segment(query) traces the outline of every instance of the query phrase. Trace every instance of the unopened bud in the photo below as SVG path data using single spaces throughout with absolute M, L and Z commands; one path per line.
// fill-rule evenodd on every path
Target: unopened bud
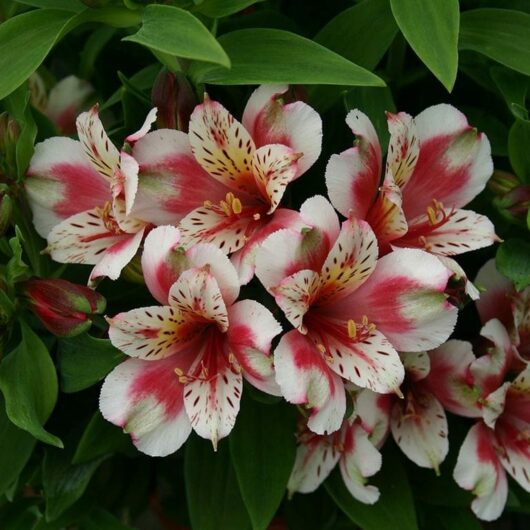
M 494 199 L 494 204 L 501 214 L 506 218 L 515 223 L 525 224 L 530 206 L 530 185 L 518 185 L 505 194 Z
M 0 194 L 0 236 L 4 235 L 5 232 L 11 221 L 12 212 L 13 208 L 12 200 L 10 196 L 6 194 Z
M 55 335 L 62 337 L 69 337 L 77 335 L 87 330 L 91 325 L 92 321 L 90 317 L 95 314 L 100 314 L 105 310 L 106 302 L 103 296 L 87 287 L 75 284 L 62 279 L 31 279 L 24 283 L 23 292 L 30 308 L 48 330 Z
M 18 124 L 14 119 L 10 118 L 6 112 L 0 114 L 0 174 L 3 173 L 7 176 L 12 176 L 16 175 L 16 146 L 20 133 L 20 128 Z
M 187 132 L 190 116 L 197 103 L 197 100 L 190 84 L 184 75 L 179 73 L 174 74 L 164 69 L 160 73 L 156 79 L 152 90 L 151 97 L 153 105 L 158 108 L 157 121 L 158 128 L 166 128 L 175 129 Z
M 520 184 L 518 178 L 514 175 L 505 171 L 495 170 L 492 176 L 488 182 L 488 187 L 495 195 L 500 196 L 505 194 Z

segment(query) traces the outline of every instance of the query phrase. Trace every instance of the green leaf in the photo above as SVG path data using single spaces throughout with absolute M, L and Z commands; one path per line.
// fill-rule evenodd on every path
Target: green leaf
M 6 403 L 6 411 L 10 420 L 20 428 L 30 433 L 36 438 L 44 442 L 62 448 L 61 440 L 46 431 L 43 426 L 53 410 L 57 399 L 58 389 L 57 376 L 54 365 L 45 346 L 40 339 L 29 327 L 26 323 L 21 322 L 22 340 L 19 346 L 9 355 L 5 357 L 0 365 L 0 388 L 3 392 Z
M 385 86 L 380 78 L 328 49 L 308 39 L 286 31 L 273 29 L 254 28 L 235 31 L 221 36 L 219 41 L 228 54 L 232 65 L 230 70 L 220 67 L 194 63 L 190 69 L 189 74 L 196 82 L 225 85 L 273 83 L 324 84 L 358 86 Z
M 106 421 L 98 411 L 93 416 L 89 422 L 79 442 L 73 458 L 72 463 L 77 464 L 84 463 L 101 456 L 132 448 L 130 437 L 114 425 Z
M 70 460 L 70 455 L 68 451 L 60 451 L 56 449 L 50 449 L 46 451 L 43 462 L 43 474 L 42 478 L 46 503 L 45 516 L 47 521 L 53 521 L 83 495 L 92 477 L 102 460 L 101 458 L 84 464 L 71 465 Z
M 530 14 L 506 9 L 485 8 L 462 12 L 459 46 L 461 50 L 474 50 L 510 68 L 526 75 L 530 75 Z
M 15 0 L 19 3 L 35 7 L 64 10 L 78 13 L 87 8 L 80 0 Z
M 429 1 L 421 0 L 391 0 L 391 8 L 399 28 L 414 51 L 429 69 L 442 83 L 448 91 L 452 90 L 456 79 L 458 64 L 458 41 L 460 12 L 458 0 Z
M 87 334 L 83 334 L 78 336 L 59 340 L 58 353 L 58 363 L 61 376 L 61 389 L 67 393 L 77 392 L 93 385 L 100 381 L 118 364 L 126 357 L 114 347 L 108 339 L 97 339 Z
M 120 522 L 117 518 L 107 511 L 100 508 L 97 508 L 90 512 L 90 513 L 81 524 L 81 530 L 131 530 L 131 527 L 127 526 Z
M 530 285 L 530 242 L 519 239 L 510 239 L 501 244 L 496 255 L 496 264 L 498 271 L 513 282 L 517 290 L 520 291 Z
M 503 96 L 509 109 L 515 117 L 520 117 L 517 107 L 524 107 L 529 86 L 529 78 L 504 67 L 497 66 L 490 69 L 490 74 L 495 83 Z
M 28 279 L 31 275 L 31 271 L 22 258 L 22 237 L 18 225 L 15 229 L 15 236 L 8 241 L 12 252 L 12 256 L 7 263 L 5 273 L 5 277 L 8 284 L 13 285 L 20 281 Z
M 189 12 L 176 7 L 157 5 L 150 5 L 145 8 L 142 18 L 142 25 L 139 31 L 134 35 L 124 38 L 124 40 L 138 43 L 154 50 L 179 57 L 214 63 L 229 67 L 230 61 L 224 50 L 215 38 L 201 22 Z
M 33 451 L 36 441 L 31 435 L 15 426 L 6 415 L 4 399 L 0 393 L 0 438 L 2 446 L 0 453 L 0 497 L 17 478 L 29 459 Z
M 230 460 L 230 454 L 227 442 L 221 442 L 217 452 L 213 451 L 211 442 L 193 435 L 187 442 L 185 456 L 185 466 L 184 470 L 189 514 L 193 530 L 217 530 L 221 529 L 248 530 L 252 527 L 240 493 L 235 473 Z
M 0 99 L 11 93 L 27 79 L 40 65 L 62 34 L 68 23 L 75 15 L 71 12 L 48 9 L 38 9 L 14 17 L 0 24 L 0 70 L 2 74 L 0 78 Z
M 266 530 L 274 516 L 283 498 L 294 463 L 296 451 L 294 434 L 296 430 L 296 416 L 293 408 L 283 403 L 279 405 L 263 405 L 252 399 L 243 400 L 236 425 L 229 439 L 232 459 L 243 500 L 248 511 L 254 530 Z
M 394 530 L 418 530 L 413 498 L 405 470 L 400 461 L 404 456 L 393 446 L 388 446 L 384 452 L 382 469 L 371 482 L 379 488 L 381 495 L 376 505 L 366 505 L 354 499 L 344 485 L 340 473 L 337 468 L 325 483 L 326 489 L 336 503 L 352 521 L 364 530 L 379 530 L 388 528 Z
M 204 15 L 213 18 L 218 18 L 230 15 L 238 12 L 253 4 L 263 1 L 264 0 L 205 0 L 197 7 L 197 11 Z
M 530 121 L 516 120 L 510 130 L 508 138 L 508 151 L 510 162 L 516 174 L 524 182 L 530 184 Z

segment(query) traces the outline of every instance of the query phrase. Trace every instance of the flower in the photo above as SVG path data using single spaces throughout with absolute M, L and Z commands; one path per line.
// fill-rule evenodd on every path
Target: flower
M 367 116 L 358 110 L 352 110 L 345 120 L 357 138 L 355 146 L 338 155 L 332 155 L 326 168 L 326 182 L 331 203 L 345 216 L 352 214 L 368 222 L 376 234 L 382 251 L 387 252 L 392 247 L 421 248 L 438 255 L 449 256 L 488 246 L 498 240 L 492 224 L 487 217 L 461 208 L 472 200 L 485 186 L 493 170 L 489 143 L 485 135 L 472 128 L 463 114 L 450 105 L 441 104 L 428 108 L 414 118 L 405 113 L 387 114 L 390 139 L 384 179 L 381 184 L 382 153 L 375 129 Z
M 436 347 L 447 339 L 455 325 L 457 310 L 447 299 L 445 290 L 452 273 L 434 256 L 416 249 L 399 249 L 379 259 L 376 236 L 366 222 L 349 218 L 340 227 L 338 218 L 329 202 L 318 196 L 307 200 L 301 207 L 301 216 L 311 222 L 301 230 L 282 229 L 268 237 L 258 251 L 256 273 L 295 329 L 284 334 L 275 351 L 276 378 L 285 398 L 292 403 L 305 404 L 313 410 L 308 422 L 309 428 L 319 434 L 334 432 L 341 426 L 346 407 L 343 379 L 379 393 L 398 392 L 404 376 L 404 369 L 397 351 L 420 351 Z
M 77 335 L 85 331 L 90 327 L 92 322 L 90 317 L 95 314 L 101 314 L 105 309 L 106 303 L 103 296 L 86 287 L 78 285 L 62 279 L 51 278 L 43 279 L 34 278 L 22 283 L 22 291 L 29 304 L 30 308 L 48 330 L 56 336 L 69 337 Z
M 226 256 L 212 244 L 200 244 L 183 249 L 180 245 L 181 237 L 178 229 L 165 225 L 151 231 L 145 242 L 142 264 L 147 285 L 154 297 L 165 305 L 135 309 L 109 319 L 109 336 L 114 345 L 132 358 L 119 365 L 107 377 L 101 391 L 100 409 L 106 419 L 125 428 L 141 451 L 151 455 L 167 455 L 177 450 L 185 441 L 193 428 L 200 436 L 211 440 L 215 449 L 219 439 L 228 435 L 234 425 L 239 408 L 244 377 L 253 385 L 269 393 L 280 394 L 273 378 L 272 360 L 269 355 L 272 340 L 282 329 L 266 308 L 253 300 L 236 301 L 239 291 L 237 272 Z
M 37 145 L 31 161 L 25 185 L 37 232 L 48 240 L 47 251 L 55 261 L 62 263 L 78 263 L 95 265 L 90 276 L 90 282 L 103 275 L 116 280 L 122 269 L 136 254 L 148 225 L 145 221 L 130 215 L 138 185 L 138 163 L 125 151 L 119 152 L 109 139 L 98 116 L 98 110 L 96 105 L 91 110 L 80 115 L 77 120 L 79 142 L 65 137 L 50 138 Z M 126 137 L 126 143 L 132 144 L 145 135 L 156 116 L 156 109 L 152 109 L 140 131 Z
M 163 129 L 148 134 L 134 146 L 133 155 L 140 165 L 140 184 L 135 209 L 136 215 L 155 224 L 179 224 L 183 238 L 190 243 L 207 242 L 214 243 L 227 254 L 237 252 L 234 258 L 242 283 L 246 283 L 253 277 L 255 248 L 269 233 L 296 220 L 292 213 L 277 208 L 288 184 L 303 174 L 318 158 L 321 148 L 322 126 L 320 117 L 311 107 L 299 101 L 285 104 L 281 98 L 289 87 L 280 85 L 264 85 L 257 89 L 250 98 L 244 111 L 242 123 L 238 122 L 221 104 L 206 97 L 203 103 L 195 108 L 189 121 L 189 133 Z

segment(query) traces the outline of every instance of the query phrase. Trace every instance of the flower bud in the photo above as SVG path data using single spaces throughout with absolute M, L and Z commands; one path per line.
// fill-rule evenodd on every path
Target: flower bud
M 105 309 L 106 302 L 103 296 L 87 287 L 75 284 L 62 279 L 30 279 L 23 286 L 23 292 L 28 301 L 30 308 L 48 330 L 55 335 L 63 337 L 71 337 L 86 331 L 91 325 L 91 315 L 102 313 Z
M 516 176 L 505 171 L 495 170 L 492 176 L 488 182 L 488 188 L 497 196 L 505 194 L 520 184 L 519 180 Z
M 187 132 L 190 116 L 197 103 L 196 97 L 190 84 L 183 74 L 174 74 L 164 69 L 160 73 L 156 79 L 152 90 L 151 97 L 153 105 L 158 108 L 157 121 L 158 128 L 166 128 L 175 129 Z
M 515 223 L 525 224 L 530 206 L 530 185 L 518 185 L 503 195 L 495 198 L 493 202 L 502 215 L 509 220 Z
M 20 133 L 20 128 L 17 122 L 11 118 L 5 112 L 0 115 L 0 176 L 3 172 L 6 176 L 12 176 L 16 175 L 16 146 Z
M 9 195 L 0 193 L 0 236 L 4 235 L 5 232 L 11 221 L 11 217 L 13 208 L 12 201 L 11 197 Z

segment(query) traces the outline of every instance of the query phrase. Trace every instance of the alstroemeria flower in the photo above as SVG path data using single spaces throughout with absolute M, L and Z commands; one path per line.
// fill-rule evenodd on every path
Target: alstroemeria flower
M 450 105 L 442 104 L 426 109 L 414 118 L 405 113 L 387 114 L 390 137 L 385 173 L 382 180 L 382 153 L 375 129 L 367 116 L 358 110 L 353 110 L 347 115 L 346 122 L 356 136 L 356 146 L 331 157 L 326 170 L 326 182 L 331 202 L 344 216 L 353 215 L 367 221 L 375 232 L 383 252 L 390 250 L 390 246 L 421 248 L 438 255 L 450 256 L 487 246 L 498 240 L 492 224 L 487 217 L 461 208 L 472 200 L 484 188 L 493 168 L 488 139 L 469 125 L 465 116 Z
M 315 491 L 328 476 L 338 462 L 343 480 L 347 488 L 354 498 L 366 504 L 373 504 L 379 499 L 379 491 L 374 485 L 366 485 L 367 479 L 379 471 L 382 461 L 379 449 L 383 444 L 389 429 L 389 402 L 386 395 L 376 394 L 368 390 L 363 390 L 354 395 L 355 413 L 350 419 L 344 420 L 340 430 L 328 435 L 318 435 L 309 430 L 304 422 L 300 423 L 297 437 L 299 445 L 297 451 L 295 463 L 287 486 L 290 494 L 295 492 L 308 493 Z
M 421 351 L 438 346 L 448 338 L 455 324 L 457 309 L 447 301 L 445 290 L 452 273 L 434 256 L 416 249 L 399 249 L 379 259 L 376 236 L 366 222 L 348 218 L 340 227 L 337 215 L 327 200 L 318 196 L 307 200 L 301 208 L 306 219 L 313 219 L 309 226 L 298 231 L 283 229 L 269 236 L 260 247 L 257 258 L 256 274 L 296 329 L 284 334 L 275 352 L 276 377 L 286 399 L 293 403 L 305 404 L 314 409 L 307 426 L 319 435 L 340 429 L 346 408 L 343 379 L 380 393 L 398 392 L 404 376 L 404 369 L 397 351 Z
M 287 211 L 277 209 L 288 184 L 303 174 L 318 158 L 321 148 L 322 124 L 319 115 L 305 103 L 299 102 L 284 104 L 281 97 L 289 87 L 280 85 L 265 85 L 257 89 L 248 100 L 241 124 L 219 103 L 206 97 L 203 103 L 195 108 L 189 123 L 189 134 L 179 131 L 162 129 L 149 134 L 135 145 L 133 155 L 140 165 L 141 182 L 135 209 L 136 215 L 157 224 L 179 224 L 182 235 L 189 243 L 212 242 L 228 254 L 240 251 L 235 258 L 242 283 L 247 283 L 253 275 L 255 247 L 267 235 L 281 226 L 289 226 L 293 215 Z
M 273 375 L 272 359 L 269 355 L 272 338 L 281 332 L 281 327 L 266 308 L 253 300 L 236 301 L 239 291 L 237 272 L 224 253 L 212 244 L 199 244 L 186 250 L 182 248 L 178 229 L 164 225 L 151 231 L 145 242 L 142 263 L 147 285 L 153 295 L 165 305 L 137 309 L 111 317 L 109 335 L 114 345 L 132 358 L 119 365 L 107 377 L 101 391 L 100 408 L 104 417 L 129 432 L 138 448 L 149 455 L 162 456 L 176 451 L 185 441 L 193 428 L 200 436 L 211 440 L 215 448 L 219 439 L 228 435 L 234 425 L 239 408 L 244 376 L 254 386 L 271 393 L 279 394 Z
M 461 487 L 472 492 L 476 496 L 471 506 L 475 514 L 483 520 L 494 520 L 500 516 L 506 502 L 508 490 L 505 470 L 526 490 L 530 492 L 530 385 L 530 372 L 528 368 L 517 376 L 513 382 L 503 382 L 512 363 L 513 351 L 508 334 L 500 322 L 494 318 L 483 327 L 481 334 L 489 343 L 485 354 L 475 358 L 471 344 L 463 341 L 452 340 L 430 353 L 432 377 L 427 378 L 428 385 L 446 409 L 457 414 L 478 419 L 477 423 L 471 428 L 460 450 L 453 477 Z
M 36 145 L 25 184 L 29 202 L 33 212 L 33 221 L 38 233 L 49 241 L 47 250 L 55 261 L 62 263 L 77 263 L 95 265 L 90 276 L 90 281 L 102 276 L 117 279 L 121 271 L 137 253 L 148 223 L 130 214 L 138 186 L 138 163 L 125 151 L 120 152 L 109 139 L 98 116 L 97 105 L 91 110 L 80 115 L 77 120 L 79 141 L 64 137 L 54 137 Z M 146 134 L 156 117 L 156 109 L 152 109 L 140 130 L 126 138 L 127 144 L 131 145 Z
M 475 282 L 484 291 L 476 304 L 482 323 L 486 322 L 492 318 L 498 318 L 505 326 L 518 353 L 525 362 L 530 361 L 530 286 L 518 293 L 511 282 L 497 271 L 493 258 L 485 264 L 478 272 Z

